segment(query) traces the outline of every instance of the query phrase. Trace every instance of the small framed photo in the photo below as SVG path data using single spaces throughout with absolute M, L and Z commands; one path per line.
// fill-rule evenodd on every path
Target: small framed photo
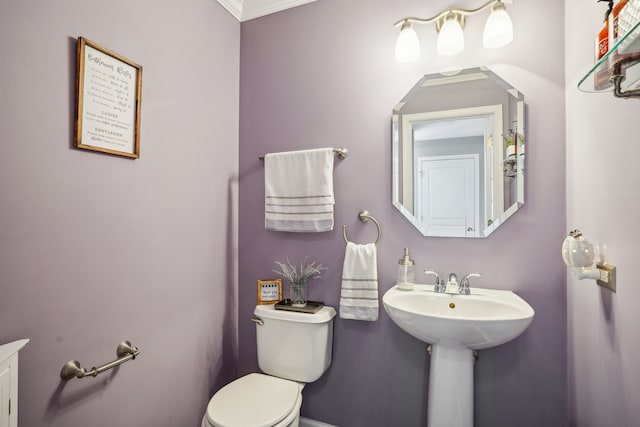
M 273 279 L 269 280 L 258 280 L 257 285 L 257 300 L 258 304 L 275 304 L 282 300 L 282 279 Z

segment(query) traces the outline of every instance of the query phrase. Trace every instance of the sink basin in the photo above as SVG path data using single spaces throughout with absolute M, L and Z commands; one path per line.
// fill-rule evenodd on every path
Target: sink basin
M 474 351 L 500 345 L 517 337 L 524 332 L 533 319 L 534 310 L 528 303 L 511 291 L 487 289 L 472 287 L 470 295 L 434 293 L 433 286 L 416 285 L 414 291 L 401 291 L 394 286 L 385 293 L 382 300 L 386 312 L 399 327 L 416 338 L 429 344 L 430 361 L 427 420 L 428 427 L 473 427 L 473 377 Z
M 394 286 L 383 295 L 384 308 L 393 321 L 402 329 L 419 340 L 431 344 L 458 344 L 473 350 L 483 349 L 499 345 L 518 337 L 530 324 L 534 315 L 534 310 L 528 303 L 511 291 L 476 288 L 471 288 L 471 295 L 464 295 L 435 293 L 430 285 L 417 285 L 413 291 L 401 291 Z

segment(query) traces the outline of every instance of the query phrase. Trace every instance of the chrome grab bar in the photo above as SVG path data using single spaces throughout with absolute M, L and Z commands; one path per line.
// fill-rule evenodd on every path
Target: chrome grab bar
M 92 367 L 88 372 L 85 368 L 81 368 L 80 363 L 76 360 L 69 361 L 61 368 L 60 377 L 66 381 L 75 377 L 82 378 L 88 376 L 94 377 L 105 371 L 113 368 L 127 361 L 132 360 L 140 354 L 140 350 L 128 341 L 122 341 L 118 346 L 116 352 L 118 359 L 98 367 Z

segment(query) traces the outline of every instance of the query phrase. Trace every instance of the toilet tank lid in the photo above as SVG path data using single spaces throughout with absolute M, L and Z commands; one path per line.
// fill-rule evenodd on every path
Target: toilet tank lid
M 332 320 L 336 313 L 335 309 L 329 306 L 325 306 L 315 313 L 306 313 L 281 310 L 276 310 L 274 305 L 257 305 L 255 308 L 254 313 L 257 317 L 304 323 L 326 323 Z

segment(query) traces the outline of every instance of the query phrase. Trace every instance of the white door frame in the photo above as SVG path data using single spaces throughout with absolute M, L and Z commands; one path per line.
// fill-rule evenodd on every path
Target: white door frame
M 415 185 L 413 141 L 413 127 L 414 123 L 423 121 L 474 117 L 481 116 L 490 117 L 492 124 L 487 123 L 485 138 L 484 174 L 485 178 L 485 202 L 483 206 L 486 220 L 500 218 L 504 212 L 504 177 L 502 159 L 504 150 L 503 137 L 503 104 L 496 104 L 476 107 L 408 114 L 402 115 L 402 159 L 397 159 L 402 165 L 402 198 L 404 206 L 411 206 L 415 217 Z M 492 203 L 485 203 L 491 197 Z M 482 228 L 487 226 L 483 223 Z

